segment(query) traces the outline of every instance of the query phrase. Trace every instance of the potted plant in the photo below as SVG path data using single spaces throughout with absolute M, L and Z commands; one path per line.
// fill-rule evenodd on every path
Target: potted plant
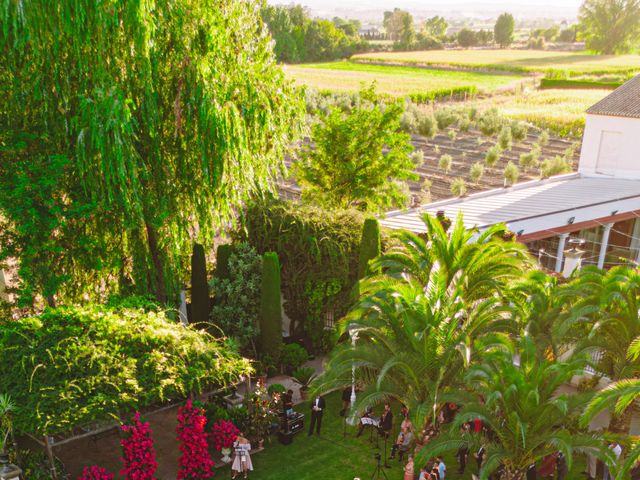
M 273 397 L 269 397 L 263 383 L 258 382 L 254 391 L 251 396 L 249 406 L 249 416 L 248 420 L 250 435 L 253 441 L 257 442 L 259 448 L 263 448 L 264 441 L 268 436 L 272 425 L 277 417 L 277 411 L 276 402 Z
M 228 463 L 232 460 L 229 455 L 231 453 L 231 449 L 240 432 L 238 428 L 236 428 L 230 420 L 219 420 L 212 426 L 212 439 L 213 445 L 216 450 L 221 452 L 223 456 L 221 460 L 224 463 Z
M 306 400 L 308 397 L 308 393 L 309 386 L 316 376 L 314 367 L 300 367 L 293 372 L 293 378 L 300 386 L 299 392 L 302 400 Z

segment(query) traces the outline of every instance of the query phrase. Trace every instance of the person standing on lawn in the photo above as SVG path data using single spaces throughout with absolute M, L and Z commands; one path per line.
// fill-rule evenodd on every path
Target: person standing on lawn
M 311 404 L 311 418 L 309 431 L 308 436 L 310 436 L 313 434 L 314 426 L 316 429 L 316 434 L 320 436 L 321 428 L 322 418 L 325 407 L 325 400 L 318 394 Z
M 243 436 L 242 432 L 240 432 L 237 437 L 234 443 L 234 459 L 231 470 L 232 470 L 232 478 L 234 479 L 241 473 L 243 474 L 243 478 L 247 480 L 248 472 L 253 470 L 250 454 L 251 446 L 249 440 Z

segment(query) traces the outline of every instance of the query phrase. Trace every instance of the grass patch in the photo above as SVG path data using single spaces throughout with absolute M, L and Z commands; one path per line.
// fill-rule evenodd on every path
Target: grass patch
M 360 90 L 363 84 L 369 84 L 375 81 L 379 93 L 396 96 L 415 96 L 416 101 L 422 101 L 454 95 L 479 92 L 493 92 L 499 89 L 508 87 L 523 79 L 522 77 L 511 75 L 496 75 L 473 72 L 458 72 L 407 67 L 369 65 L 349 62 L 333 62 L 328 63 L 285 66 L 285 72 L 298 83 L 323 91 L 345 91 L 352 92 Z
M 562 79 L 542 78 L 540 85 L 540 89 L 604 89 L 613 90 L 622 85 L 622 82 L 606 82 L 594 80 L 584 80 Z
M 355 477 L 371 479 L 375 466 L 374 453 L 384 453 L 383 444 L 379 450 L 374 449 L 369 442 L 369 434 L 368 430 L 359 438 L 355 438 L 356 427 L 347 427 L 347 436 L 343 437 L 343 419 L 338 414 L 340 408 L 340 397 L 338 393 L 327 396 L 327 409 L 323 419 L 322 437 L 308 437 L 306 431 L 297 434 L 292 444 L 288 446 L 281 445 L 274 437 L 266 446 L 265 451 L 252 456 L 254 471 L 249 477 L 264 480 L 281 480 L 285 479 L 306 480 L 351 480 Z M 477 473 L 475 462 L 470 456 L 465 475 L 458 475 L 454 454 L 452 453 L 444 457 L 447 468 L 447 480 L 471 480 L 471 473 Z M 387 460 L 392 468 L 386 470 L 387 476 L 390 480 L 402 478 L 404 465 L 397 460 Z M 584 460 L 576 457 L 572 471 L 567 475 L 567 480 L 583 480 Z M 298 410 L 308 414 L 307 404 L 297 406 Z M 216 477 L 223 478 L 227 475 L 229 467 L 225 467 L 224 472 Z M 394 416 L 398 415 L 399 408 L 394 408 Z
M 562 72 L 569 76 L 573 76 L 586 73 L 603 74 L 618 72 L 640 71 L 640 55 L 593 55 L 583 52 L 565 52 L 526 50 L 493 49 L 491 50 L 438 50 L 407 52 L 382 52 L 353 55 L 352 61 L 371 62 L 396 63 L 410 65 L 439 66 L 485 70 L 520 73 Z

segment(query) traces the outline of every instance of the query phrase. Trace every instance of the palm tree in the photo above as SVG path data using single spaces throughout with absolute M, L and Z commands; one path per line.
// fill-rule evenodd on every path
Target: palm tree
M 575 307 L 575 316 L 585 323 L 587 330 L 586 338 L 577 345 L 579 349 L 596 353 L 594 365 L 596 372 L 607 377 L 613 382 L 638 377 L 640 373 L 640 362 L 637 356 L 628 357 L 627 353 L 636 338 L 640 337 L 640 274 L 637 269 L 627 266 L 619 266 L 606 271 L 594 268 L 584 268 L 575 281 L 575 292 L 582 299 Z M 612 432 L 627 433 L 629 428 L 631 411 L 628 409 L 612 416 L 609 428 Z
M 584 357 L 577 356 L 568 362 L 538 356 L 534 338 L 526 335 L 517 339 L 505 339 L 502 345 L 496 345 L 486 350 L 478 362 L 471 367 L 465 377 L 468 390 L 459 399 L 464 405 L 450 426 L 448 431 L 427 445 L 420 454 L 424 459 L 470 444 L 483 445 L 486 450 L 486 460 L 480 471 L 480 479 L 484 480 L 495 472 L 500 472 L 500 477 L 507 480 L 525 478 L 527 467 L 546 456 L 560 451 L 565 455 L 568 468 L 572 467 L 573 453 L 590 453 L 610 461 L 610 456 L 601 438 L 594 434 L 588 434 L 579 428 L 578 416 L 592 394 L 567 395 L 558 393 L 558 389 L 574 376 L 582 373 L 586 364 Z M 481 419 L 488 428 L 480 434 L 459 435 L 460 426 L 473 419 Z M 469 401 L 469 392 L 473 399 Z
M 384 400 L 395 399 L 409 407 L 414 425 L 423 425 L 430 418 L 435 421 L 438 408 L 446 398 L 447 391 L 460 384 L 464 369 L 472 360 L 474 340 L 481 337 L 492 337 L 507 329 L 508 309 L 502 297 L 508 283 L 521 275 L 526 263 L 526 255 L 521 246 L 499 240 L 501 228 L 497 227 L 478 235 L 466 231 L 460 218 L 448 237 L 438 220 L 429 216 L 423 216 L 427 231 L 425 237 L 404 231 L 397 235 L 398 244 L 387 253 L 373 262 L 372 270 L 384 272 L 361 282 L 362 295 L 358 304 L 341 323 L 343 331 L 356 330 L 360 336 L 354 349 L 350 344 L 339 344 L 331 355 L 325 373 L 315 381 L 315 390 L 326 391 L 345 385 L 351 378 L 351 369 L 355 364 L 358 379 L 364 386 L 364 392 L 358 397 L 355 412 L 377 404 Z
M 12 424 L 11 413 L 15 410 L 15 406 L 9 395 L 4 394 L 0 394 L 0 454 L 6 453 L 6 448 L 9 437 L 12 435 Z

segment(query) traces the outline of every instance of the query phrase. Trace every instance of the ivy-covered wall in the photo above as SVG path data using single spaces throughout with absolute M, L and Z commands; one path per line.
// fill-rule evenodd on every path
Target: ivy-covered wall
M 250 243 L 261 253 L 272 251 L 277 253 L 281 266 L 281 280 L 285 311 L 292 321 L 290 332 L 296 337 L 306 337 L 314 349 L 321 350 L 328 340 L 324 331 L 325 314 L 332 312 L 335 320 L 342 317 L 351 306 L 353 288 L 357 280 L 358 262 L 364 217 L 356 210 L 336 211 L 275 199 L 269 199 L 249 205 L 243 215 L 242 227 L 237 233 L 237 239 Z

